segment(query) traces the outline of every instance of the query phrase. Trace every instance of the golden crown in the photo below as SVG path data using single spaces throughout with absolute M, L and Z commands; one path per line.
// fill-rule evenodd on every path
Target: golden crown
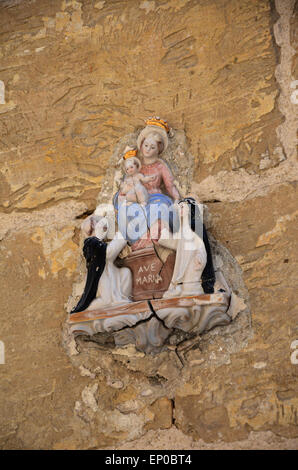
M 123 156 L 124 161 L 125 160 L 129 158 L 136 157 L 138 151 L 136 150 L 131 150 L 127 151 Z
M 160 128 L 164 129 L 168 134 L 170 130 L 170 129 L 166 121 L 161 119 L 160 117 L 150 117 L 146 122 L 145 120 L 146 125 L 162 127 Z

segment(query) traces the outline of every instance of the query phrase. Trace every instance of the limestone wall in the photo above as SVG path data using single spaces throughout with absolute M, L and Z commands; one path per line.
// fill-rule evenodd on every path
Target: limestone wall
M 291 343 L 298 338 L 296 298 L 297 266 L 297 180 L 296 130 L 297 98 L 295 91 L 297 76 L 297 5 L 294 0 L 139 0 L 64 0 L 3 0 L 0 4 L 0 99 L 0 200 L 1 296 L 2 300 L 0 338 L 5 347 L 5 364 L 0 364 L 0 444 L 2 448 L 99 448 L 138 438 L 149 430 L 176 428 L 194 439 L 235 441 L 247 437 L 250 431 L 271 431 L 285 437 L 297 436 L 297 366 L 291 362 Z M 70 342 L 66 348 L 62 333 L 66 315 L 65 306 L 78 276 L 79 254 L 79 226 L 86 214 L 94 209 L 113 150 L 121 137 L 141 127 L 145 118 L 154 114 L 165 117 L 173 128 L 185 131 L 195 163 L 192 189 L 208 207 L 210 232 L 237 263 L 249 296 L 251 323 L 241 318 L 219 333 L 217 329 L 204 336 L 199 349 L 193 349 L 186 355 L 187 363 L 183 370 L 170 350 L 152 359 L 131 348 L 109 352 L 102 345 Z

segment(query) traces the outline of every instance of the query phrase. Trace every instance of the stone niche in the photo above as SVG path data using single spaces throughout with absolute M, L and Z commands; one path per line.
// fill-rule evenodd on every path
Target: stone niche
M 209 234 L 212 261 L 214 272 L 213 290 L 207 293 L 200 286 L 189 294 L 167 295 L 170 289 L 178 251 L 170 250 L 156 244 L 134 249 L 135 244 L 126 244 L 113 262 L 113 269 L 120 270 L 124 267 L 131 272 L 132 282 L 130 301 L 113 304 L 102 303 L 100 287 L 98 287 L 95 299 L 86 307 L 74 312 L 72 310 L 82 294 L 86 277 L 86 270 L 83 256 L 80 261 L 78 280 L 73 289 L 73 293 L 68 303 L 68 317 L 66 325 L 66 336 L 86 345 L 96 343 L 109 349 L 134 346 L 137 351 L 147 354 L 157 354 L 167 350 L 175 351 L 180 362 L 184 363 L 184 354 L 193 348 L 197 348 L 202 334 L 215 329 L 221 335 L 227 325 L 238 321 L 236 317 L 240 311 L 249 325 L 248 296 L 242 281 L 241 271 L 232 255 Z M 122 138 L 117 145 L 111 158 L 104 186 L 98 197 L 96 209 L 91 216 L 93 223 L 87 235 L 94 235 L 94 224 L 105 219 L 108 226 L 108 233 L 114 215 L 106 211 L 102 212 L 102 204 L 110 208 L 123 179 L 119 165 L 119 157 L 127 147 L 133 148 L 142 130 L 138 129 L 134 132 Z M 168 139 L 168 146 L 162 157 L 172 171 L 175 187 L 179 190 L 180 196 L 192 196 L 196 201 L 200 201 L 199 195 L 190 193 L 192 177 L 193 159 L 188 150 L 187 141 L 184 131 L 171 131 L 172 135 Z M 207 231 L 210 224 L 207 208 L 199 203 L 201 216 Z M 104 289 L 113 289 L 113 276 L 104 284 Z M 105 237 L 108 247 L 113 234 Z M 82 231 L 81 246 L 86 235 Z M 106 264 L 104 269 L 109 270 Z

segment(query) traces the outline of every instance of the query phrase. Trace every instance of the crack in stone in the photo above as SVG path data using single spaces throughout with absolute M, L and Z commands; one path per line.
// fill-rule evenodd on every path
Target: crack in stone
M 165 323 L 164 320 L 159 317 L 155 311 L 150 300 L 147 300 L 147 302 L 153 315 L 154 316 L 161 322 L 165 329 L 169 330 L 172 328 L 168 328 Z
M 161 322 L 165 329 L 169 330 L 172 328 L 168 328 L 165 323 L 156 313 L 149 299 L 147 302 L 151 312 L 152 312 L 150 316 L 148 318 L 139 320 L 133 325 L 127 325 L 123 327 L 118 330 L 115 330 L 115 334 L 117 331 L 117 333 L 126 329 L 130 328 L 134 328 L 134 327 L 144 323 L 148 322 L 153 318 L 155 318 Z
M 129 328 L 131 329 L 141 324 L 148 322 L 155 316 L 153 312 L 148 318 L 144 319 L 142 319 L 138 321 L 133 325 L 127 325 L 119 329 L 114 331 L 113 333 L 117 333 Z

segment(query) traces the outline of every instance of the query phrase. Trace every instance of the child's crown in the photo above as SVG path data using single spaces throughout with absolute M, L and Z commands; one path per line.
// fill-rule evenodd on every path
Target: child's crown
M 123 159 L 126 160 L 133 157 L 136 157 L 137 153 L 137 150 L 131 150 L 127 151 L 123 156 Z

